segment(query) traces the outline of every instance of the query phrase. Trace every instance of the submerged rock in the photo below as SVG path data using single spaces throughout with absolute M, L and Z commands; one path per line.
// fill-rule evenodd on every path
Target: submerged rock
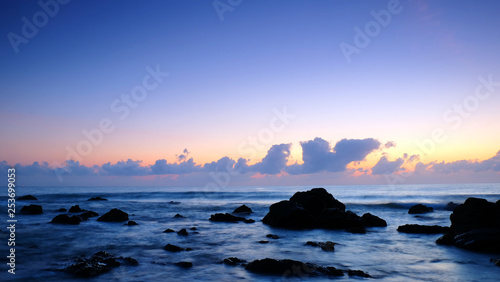
M 309 246 L 320 247 L 322 250 L 332 252 L 330 251 L 334 251 L 335 248 L 333 247 L 337 244 L 336 243 L 329 241 L 323 242 L 307 241 L 305 245 Z
M 191 268 L 193 266 L 192 262 L 180 261 L 182 262 L 173 263 L 177 266 L 184 268 Z
M 58 209 L 58 212 L 67 212 L 67 209 L 65 208 L 62 208 Z
M 410 214 L 421 214 L 426 213 L 433 212 L 433 208 L 431 207 L 426 206 L 422 204 L 418 204 L 411 207 L 410 208 L 408 212 Z
M 79 224 L 82 220 L 80 217 L 75 215 L 71 216 L 71 217 L 66 214 L 60 214 L 53 218 L 51 222 L 49 223 L 62 224 L 68 224 L 75 225 Z
M 89 218 L 99 216 L 99 214 L 95 212 L 91 211 L 87 211 L 79 215 L 82 217 L 87 218 Z
M 168 244 L 162 248 L 164 249 L 164 250 L 172 252 L 189 251 L 193 249 L 189 248 L 182 248 L 178 246 L 170 244 Z
M 162 232 L 165 233 L 174 233 L 175 231 L 174 230 L 169 228 L 170 229 L 166 229 L 165 231 Z
M 245 263 L 247 261 L 239 259 L 235 257 L 228 257 L 230 258 L 226 258 L 221 262 L 227 265 L 234 266 Z
M 187 218 L 185 216 L 178 214 L 177 214 L 172 218 Z
M 499 202 L 495 203 L 489 202 L 484 199 L 470 197 L 464 203 L 456 207 L 450 216 L 451 222 L 450 231 L 436 241 L 438 244 L 451 245 L 474 251 L 500 253 L 500 206 Z
M 274 227 L 278 227 L 290 229 L 312 229 L 316 228 L 335 229 L 342 229 L 354 233 L 366 233 L 365 227 L 382 226 L 386 226 L 386 222 L 382 219 L 371 214 L 365 214 L 363 218 L 350 211 L 345 211 L 345 205 L 336 199 L 323 188 L 315 188 L 305 192 L 297 192 L 288 200 L 281 201 L 270 206 L 268 214 L 262 219 L 263 223 Z
M 249 214 L 254 212 L 251 209 L 245 205 L 243 205 L 237 208 L 232 212 L 233 214 L 238 213 L 242 213 Z
M 281 238 L 277 235 L 273 234 L 267 234 L 266 237 L 269 238 L 274 239 L 278 239 Z
M 460 205 L 458 204 L 453 202 L 449 202 L 445 207 L 444 210 L 451 211 L 452 211 L 458 206 Z
M 20 214 L 31 215 L 43 214 L 43 211 L 42 206 L 38 205 L 30 204 L 32 205 L 26 206 L 22 206 L 24 207 L 20 210 Z
M 88 278 L 89 277 L 94 277 L 103 273 L 107 272 L 113 268 L 117 267 L 121 265 L 127 265 L 134 266 L 138 265 L 138 261 L 130 257 L 116 257 L 104 251 L 100 251 L 89 258 L 79 258 L 77 262 L 63 269 L 66 272 L 75 275 L 75 276 Z
M 180 230 L 176 233 L 179 235 L 184 236 L 188 236 L 188 234 L 187 230 L 183 228 L 183 229 Z
M 242 217 L 235 216 L 231 214 L 227 213 L 223 214 L 224 213 L 218 213 L 211 215 L 211 216 L 209 220 L 211 221 L 222 222 L 229 222 L 233 223 L 241 221 L 246 221 L 246 219 Z
M 76 206 L 72 206 L 69 210 L 70 213 L 76 213 L 84 211 L 78 206 L 80 205 L 74 205 Z
M 106 222 L 120 222 L 127 221 L 129 218 L 127 213 L 115 208 L 97 219 L 97 221 Z
M 128 221 L 128 223 L 124 225 L 132 226 L 139 225 L 139 224 L 134 221 Z
M 439 234 L 446 233 L 448 232 L 450 228 L 441 226 L 433 225 L 434 226 L 426 225 L 411 224 L 407 224 L 405 225 L 399 226 L 397 230 L 399 232 L 405 233 L 426 234 Z
M 107 199 L 100 197 L 93 197 L 87 200 L 88 201 L 107 201 Z
M 22 196 L 18 198 L 16 199 L 18 200 L 38 200 L 37 198 L 31 195 L 24 195 L 26 196 Z

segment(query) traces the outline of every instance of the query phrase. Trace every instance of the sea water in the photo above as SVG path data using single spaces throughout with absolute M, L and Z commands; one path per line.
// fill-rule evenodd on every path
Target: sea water
M 260 221 L 267 213 L 271 204 L 288 199 L 297 191 L 305 191 L 315 187 L 236 187 L 207 190 L 201 187 L 21 187 L 17 189 L 18 196 L 30 194 L 38 197 L 37 201 L 17 201 L 17 213 L 23 205 L 36 204 L 43 206 L 43 215 L 16 215 L 16 275 L 8 274 L 8 263 L 7 196 L 1 196 L 1 221 L 5 227 L 1 229 L 0 261 L 3 265 L 0 280 L 38 281 L 68 281 L 76 278 L 59 270 L 75 262 L 76 257 L 88 257 L 101 250 L 117 256 L 132 257 L 139 261 L 139 266 L 120 266 L 89 281 L 220 281 L 250 280 L 279 281 L 285 279 L 323 281 L 328 277 L 310 277 L 301 272 L 276 276 L 264 276 L 248 272 L 241 266 L 230 266 L 219 263 L 225 258 L 236 257 L 249 261 L 266 258 L 291 259 L 344 269 L 359 269 L 382 281 L 499 281 L 500 267 L 494 266 L 490 259 L 498 256 L 467 251 L 455 247 L 438 245 L 434 242 L 440 235 L 411 234 L 397 233 L 397 227 L 406 224 L 416 224 L 450 226 L 450 212 L 443 209 L 448 202 L 462 203 L 469 197 L 478 197 L 497 202 L 500 198 L 500 184 L 451 184 L 447 185 L 349 186 L 328 186 L 324 188 L 358 215 L 369 212 L 386 220 L 388 227 L 368 228 L 367 234 L 353 234 L 339 230 L 310 230 L 294 231 L 270 227 Z M 62 207 L 67 209 L 77 204 L 83 209 L 95 211 L 101 215 L 115 207 L 129 213 L 129 218 L 140 225 L 129 226 L 119 223 L 99 222 L 92 218 L 77 225 L 49 224 Z M 210 222 L 210 214 L 231 212 L 244 203 L 254 211 L 248 218 L 255 219 L 255 224 Z M 308 241 L 332 241 L 338 244 L 333 252 L 326 252 L 321 249 L 303 245 Z M 418 202 L 435 208 L 434 212 L 417 216 L 408 214 L 408 208 Z M 194 250 L 176 253 L 162 250 L 167 243 Z M 189 236 L 180 236 L 175 233 L 162 233 L 167 227 L 177 231 L 186 227 Z M 173 264 L 180 261 L 193 262 L 193 267 L 187 270 Z M 105 197 L 109 201 L 86 201 L 95 196 Z M 333 279 L 340 280 L 365 279 L 345 276 Z M 266 234 L 277 234 L 279 239 L 266 238 Z M 173 218 L 178 213 L 187 218 Z M 258 243 L 262 240 L 269 240 L 267 244 Z M 196 232 L 189 229 L 196 226 Z

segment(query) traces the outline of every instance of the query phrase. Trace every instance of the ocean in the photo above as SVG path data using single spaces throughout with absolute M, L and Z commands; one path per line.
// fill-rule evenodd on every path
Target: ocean
M 289 259 L 346 269 L 358 269 L 368 273 L 376 280 L 385 281 L 499 281 L 500 269 L 489 260 L 498 256 L 467 251 L 455 247 L 436 245 L 435 240 L 442 235 L 408 234 L 396 232 L 398 225 L 413 224 L 450 226 L 450 212 L 443 209 L 448 202 L 462 203 L 469 197 L 478 197 L 497 202 L 500 198 L 500 183 L 490 184 L 408 185 L 388 186 L 379 185 L 339 186 L 324 186 L 334 197 L 344 203 L 348 209 L 360 215 L 369 212 L 386 220 L 389 226 L 368 228 L 367 234 L 353 234 L 339 230 L 310 230 L 294 231 L 270 227 L 260 222 L 274 202 L 289 199 L 296 191 L 305 191 L 315 187 L 296 186 L 270 187 L 235 187 L 206 191 L 202 188 L 190 187 L 18 187 L 17 197 L 30 194 L 37 197 L 37 201 L 16 201 L 16 275 L 8 273 L 7 193 L 0 197 L 2 204 L 0 210 L 3 227 L 1 231 L 0 260 L 3 266 L 0 280 L 29 281 L 65 281 L 78 279 L 59 270 L 73 263 L 81 256 L 88 257 L 101 250 L 117 256 L 132 257 L 139 261 L 139 266 L 119 266 L 104 274 L 84 281 L 260 281 L 303 280 L 322 281 L 328 278 L 302 275 L 265 276 L 248 272 L 241 266 L 230 266 L 220 263 L 224 258 L 235 257 L 249 261 L 266 258 Z M 115 207 L 129 213 L 129 218 L 140 225 L 130 226 L 119 223 L 98 222 L 95 217 L 76 225 L 48 224 L 64 208 L 69 209 L 73 205 L 102 214 Z M 216 213 L 230 213 L 244 203 L 254 211 L 248 218 L 255 219 L 255 223 L 226 223 L 209 221 L 210 215 Z M 332 241 L 338 244 L 332 253 L 304 245 L 308 241 Z M 408 208 L 418 202 L 435 208 L 434 212 L 417 216 L 408 214 Z M 42 205 L 42 215 L 19 215 L 21 207 L 30 204 Z M 192 251 L 174 253 L 163 250 L 166 243 L 192 249 Z M 186 227 L 190 235 L 182 237 L 175 233 L 163 233 L 168 227 L 176 231 Z M 188 269 L 174 265 L 180 261 L 189 261 L 194 265 Z M 334 280 L 357 280 L 368 278 L 350 277 L 346 275 Z M 108 201 L 86 201 L 97 196 L 108 199 Z M 266 238 L 266 234 L 277 234 L 279 239 Z M 173 218 L 178 213 L 186 218 Z M 258 243 L 262 240 L 269 240 L 267 244 Z

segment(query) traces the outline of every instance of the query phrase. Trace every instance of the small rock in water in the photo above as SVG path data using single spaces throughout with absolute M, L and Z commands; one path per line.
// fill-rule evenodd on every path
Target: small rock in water
M 174 264 L 176 265 L 183 268 L 191 268 L 193 266 L 192 262 L 180 261 L 182 262 L 178 262 Z
M 408 212 L 410 214 L 419 214 L 433 212 L 433 208 L 431 207 L 426 206 L 422 204 L 418 204 L 411 207 L 410 208 Z
M 22 196 L 18 198 L 16 199 L 18 200 L 37 200 L 37 198 L 31 195 L 24 195 L 26 196 Z
M 82 217 L 87 218 L 89 218 L 99 216 L 99 214 L 95 212 L 91 211 L 86 211 L 88 212 L 85 212 L 79 215 Z
M 372 278 L 373 277 L 368 274 L 360 270 L 347 270 L 348 275 L 351 276 L 356 276 L 368 278 Z
M 265 244 L 269 243 L 269 241 L 265 240 L 261 240 L 259 241 L 258 242 L 258 243 Z
M 177 214 L 172 218 L 186 218 L 186 217 L 179 214 Z
M 30 204 L 32 205 L 26 206 L 25 206 L 20 210 L 20 214 L 31 215 L 43 214 L 43 211 L 42 206 L 38 205 Z
M 286 259 L 280 260 L 266 258 L 259 260 L 255 260 L 246 265 L 245 269 L 251 272 L 268 275 L 273 275 L 280 276 L 284 278 L 288 278 L 296 276 L 300 278 L 311 276 L 342 276 L 344 275 L 343 271 L 334 267 L 324 267 L 309 263 L 305 263 L 298 261 Z
M 138 261 L 130 257 L 116 257 L 104 251 L 100 251 L 89 258 L 79 258 L 77 262 L 63 269 L 64 271 L 79 277 L 94 277 L 103 273 L 107 272 L 113 268 L 122 265 L 127 265 L 134 266 L 138 265 Z
M 365 227 L 387 227 L 387 222 L 383 219 L 381 219 L 381 218 L 371 214 L 372 213 L 365 213 L 361 218 L 362 222 Z
M 170 244 L 167 244 L 163 249 L 167 251 L 173 252 L 188 251 L 193 250 L 190 248 L 182 248 L 178 246 Z
M 51 222 L 49 223 L 62 224 L 70 224 L 74 225 L 79 224 L 82 220 L 80 217 L 75 215 L 70 217 L 66 214 L 60 214 L 53 218 Z
M 304 245 L 312 246 L 321 247 L 322 250 L 327 251 L 334 251 L 334 245 L 335 247 L 336 243 L 330 241 L 322 242 L 309 241 Z
M 129 219 L 127 213 L 115 208 L 97 219 L 97 221 L 106 222 L 121 222 L 126 221 Z
M 230 258 L 225 258 L 223 261 L 224 264 L 232 266 L 235 266 L 243 263 L 247 261 L 243 260 L 242 260 L 235 257 L 228 257 Z
M 211 215 L 211 216 L 209 220 L 211 221 L 222 222 L 228 222 L 233 223 L 241 221 L 246 221 L 246 219 L 242 217 L 238 217 L 230 214 L 228 213 L 222 214 L 224 213 L 218 213 Z
M 107 199 L 100 197 L 93 197 L 87 200 L 88 201 L 107 201 Z
M 254 212 L 248 207 L 249 206 L 243 205 L 237 208 L 232 212 L 233 214 L 238 213 L 242 213 L 249 214 Z
M 128 223 L 124 225 L 133 226 L 137 225 L 139 224 L 134 221 L 128 221 Z
M 180 230 L 176 233 L 179 235 L 184 236 L 188 236 L 188 234 L 187 230 L 183 228 L 183 229 Z
M 197 228 L 195 227 L 191 227 L 190 230 L 197 230 Z
M 170 229 L 166 229 L 165 231 L 162 232 L 165 233 L 174 233 L 175 231 L 174 230 L 169 228 Z
M 277 235 L 271 234 L 267 234 L 266 237 L 269 238 L 274 239 L 278 239 L 281 238 Z
M 69 210 L 70 213 L 76 213 L 84 211 L 78 206 L 80 205 L 74 205 L 76 206 L 72 206 Z
M 451 211 L 452 211 L 458 206 L 460 205 L 458 204 L 453 202 L 449 202 L 445 207 L 444 210 Z

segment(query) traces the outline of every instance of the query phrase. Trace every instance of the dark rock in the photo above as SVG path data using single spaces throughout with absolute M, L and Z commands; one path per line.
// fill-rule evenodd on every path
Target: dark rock
M 290 199 L 290 201 L 295 202 L 299 204 L 306 209 L 311 212 L 312 216 L 319 216 L 324 209 L 331 208 L 336 208 L 345 211 L 345 205 L 336 199 L 329 193 L 323 188 L 315 188 L 305 192 L 296 192 Z
M 266 240 L 261 240 L 259 241 L 258 242 L 258 243 L 262 244 L 266 244 L 270 242 Z
M 245 269 L 251 272 L 267 275 L 272 275 L 281 276 L 285 278 L 292 276 L 296 276 L 300 278 L 311 276 L 344 276 L 343 271 L 332 267 L 325 267 L 293 260 L 286 259 L 278 260 L 268 258 L 260 260 L 255 260 L 246 265 Z
M 79 215 L 82 217 L 87 218 L 89 218 L 99 216 L 99 214 L 95 212 L 91 211 L 87 211 Z
M 43 211 L 42 206 L 38 205 L 30 204 L 32 205 L 26 206 L 22 206 L 24 207 L 20 210 L 20 214 L 31 215 L 43 214 Z
M 449 227 L 445 227 L 434 225 L 433 226 L 427 225 L 410 224 L 406 224 L 406 225 L 399 226 L 397 230 L 399 232 L 405 233 L 426 234 L 441 234 L 446 233 L 448 232 L 450 228 Z
M 255 220 L 251 219 L 247 219 L 243 221 L 245 222 L 243 223 L 248 223 L 246 224 L 251 223 L 255 223 Z
M 174 264 L 176 265 L 183 268 L 191 268 L 193 266 L 192 262 L 188 262 L 183 261 L 175 263 Z
M 49 223 L 62 224 L 70 224 L 74 225 L 78 224 L 83 220 L 78 216 L 71 216 L 71 217 L 66 214 L 60 214 L 53 218 L 51 222 Z
M 433 208 L 431 207 L 426 206 L 422 204 L 418 204 L 411 207 L 410 208 L 408 212 L 410 214 L 421 214 L 426 213 L 433 212 Z
M 366 234 L 366 229 L 363 227 L 348 227 L 350 228 L 346 228 L 346 231 L 354 234 Z
M 372 213 L 365 213 L 361 218 L 362 222 L 365 227 L 387 227 L 387 224 L 385 220 L 381 219 L 381 218 L 371 214 Z
M 190 230 L 197 230 L 197 228 L 195 227 L 191 227 Z
M 182 229 L 176 233 L 179 235 L 184 236 L 188 236 L 188 233 L 186 229 Z
M 84 211 L 78 206 L 80 205 L 74 205 L 76 206 L 72 206 L 69 210 L 70 213 L 76 213 Z
M 177 214 L 172 218 L 186 218 L 186 217 L 179 214 Z
M 18 198 L 16 199 L 18 200 L 37 200 L 37 198 L 31 195 L 24 195 L 26 196 L 22 196 Z
M 67 209 L 65 208 L 61 208 L 57 211 L 60 212 L 67 212 Z
M 245 205 L 243 205 L 237 208 L 232 212 L 233 214 L 236 213 L 242 213 L 249 214 L 254 212 L 251 209 Z
M 134 266 L 138 264 L 137 260 L 129 257 L 116 257 L 104 251 L 100 251 L 92 256 L 91 258 L 79 258 L 77 262 L 65 268 L 64 271 L 79 277 L 94 277 L 103 273 L 107 272 L 113 268 L 122 265 L 130 265 Z
M 230 258 L 225 258 L 223 261 L 224 264 L 232 266 L 235 266 L 247 262 L 244 260 L 242 260 L 235 257 L 228 257 Z
M 452 211 L 458 206 L 460 205 L 458 204 L 453 202 L 449 202 L 445 207 L 444 210 L 451 211 Z
M 266 237 L 269 238 L 274 239 L 278 239 L 281 238 L 277 235 L 271 234 L 267 234 Z
M 438 244 L 453 245 L 462 248 L 474 251 L 500 253 L 500 205 L 488 201 L 484 199 L 474 198 L 470 197 L 464 203 L 456 207 L 450 216 L 451 222 L 450 231 L 436 241 Z
M 334 251 L 334 245 L 335 247 L 336 243 L 330 241 L 322 242 L 309 241 L 304 245 L 319 247 L 321 247 L 322 250 L 327 251 Z
M 176 205 L 181 203 L 180 202 L 174 201 L 170 201 L 167 203 L 172 204 Z
M 139 224 L 134 221 L 128 221 L 128 223 L 124 225 L 133 226 L 137 225 Z
M 350 232 L 355 233 L 365 233 L 363 222 L 361 217 L 350 211 L 343 211 L 339 209 L 334 208 L 330 208 L 323 211 L 320 221 L 322 227 L 329 229 L 344 229 Z
M 228 213 L 222 214 L 224 213 L 218 213 L 211 215 L 211 216 L 209 220 L 211 221 L 222 222 L 230 222 L 235 223 L 233 222 L 245 221 L 246 219 L 242 217 L 238 217 L 230 214 Z
M 107 201 L 107 199 L 100 197 L 93 197 L 87 200 L 88 201 Z
M 351 276 L 356 276 L 368 278 L 372 278 L 373 277 L 368 274 L 360 270 L 347 270 L 348 275 Z
M 174 233 L 175 231 L 174 230 L 169 228 L 170 229 L 166 229 L 165 231 L 162 232 L 165 233 Z
M 317 218 L 313 217 L 311 213 L 296 202 L 292 201 L 286 201 L 286 200 L 271 205 L 268 213 L 263 219 L 263 223 L 267 224 L 271 226 L 278 227 L 293 229 L 308 229 L 313 228 L 318 226 L 318 222 Z
M 192 249 L 189 248 L 181 248 L 181 247 L 170 244 L 167 244 L 163 249 L 167 251 L 173 252 L 188 251 Z
M 127 213 L 115 208 L 97 219 L 97 221 L 106 222 L 121 222 L 126 221 L 129 219 Z
M 495 264 L 495 265 L 500 267 L 500 259 L 492 259 L 494 258 L 490 259 L 491 262 Z

